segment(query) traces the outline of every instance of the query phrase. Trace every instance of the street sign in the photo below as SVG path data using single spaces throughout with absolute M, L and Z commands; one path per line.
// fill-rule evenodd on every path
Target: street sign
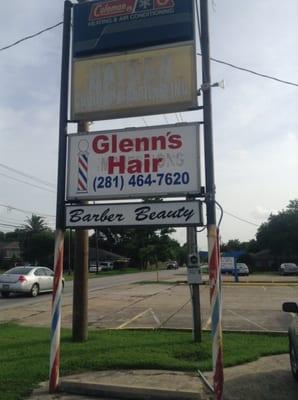
M 105 54 L 109 52 L 124 51 L 151 46 L 174 43 L 185 41 L 194 40 L 194 13 L 192 0 L 99 0 L 78 4 L 74 4 L 73 27 L 73 57 L 84 57 L 99 54 Z
M 234 257 L 221 257 L 220 262 L 222 268 L 233 268 L 234 266 Z
M 195 123 L 189 124 L 167 125 L 156 127 L 151 127 L 102 132 L 86 133 L 78 135 L 68 135 L 68 161 L 67 200 L 90 200 L 138 198 L 158 196 L 171 197 L 185 196 L 189 194 L 199 194 L 201 190 L 200 169 L 199 125 Z
M 198 284 L 202 283 L 202 277 L 200 269 L 200 267 L 196 266 L 197 267 L 191 266 L 187 268 L 187 278 L 188 284 Z
M 155 202 L 106 204 L 70 205 L 66 207 L 66 226 L 70 228 L 82 228 L 111 227 L 120 226 L 131 227 L 154 226 L 158 227 L 165 226 L 202 226 L 202 220 L 201 203 L 198 201 L 182 201 L 174 202 Z
M 127 117 L 150 114 L 158 114 L 193 109 L 197 108 L 197 83 L 195 51 L 194 43 L 187 42 L 183 44 L 152 48 L 126 53 L 114 54 L 89 58 L 74 59 L 72 66 L 71 117 L 72 121 L 83 120 L 94 120 Z

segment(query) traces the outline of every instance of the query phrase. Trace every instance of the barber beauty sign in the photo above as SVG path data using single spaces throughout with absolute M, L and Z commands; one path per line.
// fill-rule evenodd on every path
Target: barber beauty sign
M 202 225 L 202 220 L 201 203 L 198 201 L 168 201 L 166 202 L 154 202 L 106 204 L 70 205 L 66 207 L 66 226 L 72 228 L 108 227 L 115 227 L 120 226 L 133 227 L 156 226 L 191 226 Z
M 165 126 L 93 133 L 77 135 L 68 135 L 68 165 L 67 200 L 89 200 L 139 198 L 157 196 L 166 196 L 170 197 L 200 193 L 201 184 L 200 179 L 199 150 L 199 124 L 191 124 L 169 125 Z

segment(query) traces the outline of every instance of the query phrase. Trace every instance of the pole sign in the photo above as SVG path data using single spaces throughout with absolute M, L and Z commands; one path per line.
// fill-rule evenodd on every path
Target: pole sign
M 118 51 L 124 51 L 151 46 L 194 40 L 194 13 L 192 0 L 97 0 L 74 5 L 73 22 L 73 55 L 75 58 Z
M 93 120 L 117 118 L 151 114 L 156 114 L 194 109 L 197 107 L 197 81 L 194 42 L 186 42 L 182 44 L 163 47 L 148 48 L 144 50 L 131 51 L 128 53 L 112 54 L 87 58 L 74 59 L 72 66 L 71 117 L 72 121 L 83 120 Z
M 141 203 L 102 204 L 88 205 L 70 205 L 66 207 L 66 226 L 69 228 L 83 228 L 85 229 L 99 227 L 117 227 L 121 226 L 130 227 L 159 226 L 175 226 L 179 227 L 190 226 L 202 226 L 202 220 L 201 203 L 198 201 L 179 201 L 177 202 L 163 202 Z
M 200 170 L 199 125 L 195 123 L 190 124 L 170 125 L 114 131 L 77 134 L 68 136 L 68 163 L 67 200 L 91 200 L 137 198 L 150 197 L 154 196 L 173 197 L 199 194 L 201 189 Z
M 231 256 L 227 257 L 221 257 L 220 260 L 220 264 L 221 272 L 225 273 L 226 272 L 228 273 L 233 271 L 234 267 L 234 257 L 230 257 Z

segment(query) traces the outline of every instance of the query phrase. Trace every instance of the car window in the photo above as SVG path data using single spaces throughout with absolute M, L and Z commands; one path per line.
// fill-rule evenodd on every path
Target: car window
M 47 268 L 43 268 L 44 272 L 44 275 L 49 276 L 53 276 L 54 274 L 55 273 L 51 270 Z
M 38 276 L 42 276 L 46 275 L 44 271 L 44 268 L 39 268 L 35 270 L 34 275 Z
M 11 269 L 4 273 L 9 274 L 25 275 L 29 273 L 33 268 L 27 267 L 16 267 L 12 269 Z

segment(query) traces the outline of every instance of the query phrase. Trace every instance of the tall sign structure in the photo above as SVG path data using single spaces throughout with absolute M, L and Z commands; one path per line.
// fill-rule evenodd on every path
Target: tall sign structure
M 208 0 L 200 0 L 201 32 L 201 41 L 203 82 L 202 86 L 203 90 L 203 95 L 204 135 L 205 161 L 206 195 L 207 217 L 208 241 L 208 256 L 211 310 L 212 330 L 213 381 L 216 400 L 222 400 L 224 379 L 223 372 L 223 356 L 222 323 L 222 312 L 220 259 L 219 236 L 218 228 L 216 224 L 216 210 L 215 189 L 214 166 L 213 141 L 212 111 L 211 92 L 210 56 L 209 47 L 209 32 L 208 9 Z
M 61 284 L 63 264 L 63 241 L 65 227 L 88 229 L 104 226 L 156 226 L 186 226 L 189 252 L 188 275 L 193 300 L 194 340 L 200 340 L 199 284 L 201 280 L 197 247 L 196 226 L 202 226 L 201 189 L 199 124 L 181 124 L 121 130 L 95 132 L 67 135 L 68 84 L 71 8 L 73 8 L 72 29 L 70 120 L 82 126 L 88 121 L 177 112 L 199 109 L 197 101 L 197 85 L 194 0 L 96 0 L 75 4 L 65 0 L 61 91 L 59 157 L 55 257 L 55 281 L 53 297 L 52 330 L 50 372 L 50 392 L 57 390 L 59 375 L 61 304 Z M 212 147 L 211 110 L 207 90 L 204 95 L 206 193 L 210 264 L 211 299 L 214 316 L 218 290 L 218 247 L 214 203 L 213 159 L 210 152 Z M 121 212 L 110 201 L 122 199 L 142 199 L 154 196 L 164 197 L 165 201 L 157 203 L 124 203 Z M 213 336 L 218 344 L 221 330 L 212 330 Z M 167 197 L 184 197 L 185 201 L 167 201 Z M 210 82 L 208 70 L 204 71 L 203 84 Z M 89 200 L 106 202 L 98 204 L 85 204 Z M 206 0 L 201 0 L 201 14 L 203 19 L 203 10 Z M 66 140 L 68 159 L 66 163 Z

